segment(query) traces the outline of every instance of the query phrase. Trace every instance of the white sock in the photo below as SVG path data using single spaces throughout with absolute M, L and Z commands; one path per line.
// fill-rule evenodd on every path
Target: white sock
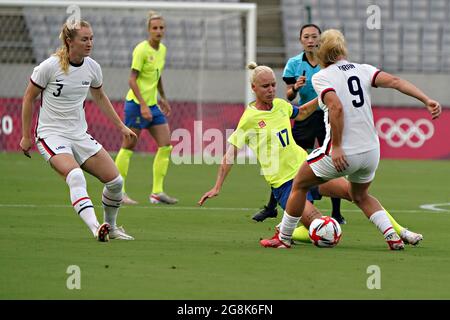
M 291 216 L 285 211 L 281 222 L 280 231 L 279 237 L 282 241 L 290 244 L 291 243 L 292 235 L 294 231 L 297 226 L 300 219 L 300 217 L 295 217 Z
M 70 171 L 66 178 L 66 182 L 69 186 L 72 205 L 77 213 L 80 217 L 86 224 L 95 237 L 98 228 L 100 225 L 97 219 L 95 214 L 94 207 L 91 200 L 88 195 L 86 187 L 86 181 L 83 172 L 80 168 L 77 168 Z
M 116 227 L 116 222 L 119 209 L 121 204 L 122 196 L 122 192 L 123 180 L 120 175 L 109 182 L 105 183 L 102 195 L 102 201 L 104 212 L 104 221 L 110 224 L 111 227 L 114 228 Z
M 95 213 L 93 209 L 87 209 L 85 210 L 84 210 L 79 214 L 80 218 L 84 221 L 91 231 L 95 238 L 97 235 L 97 231 L 100 225 L 96 217 Z
M 386 238 L 393 233 L 395 233 L 395 231 L 389 219 L 384 210 L 380 210 L 372 214 L 369 218 L 371 222 L 375 224 L 381 233 L 383 234 L 384 238 Z

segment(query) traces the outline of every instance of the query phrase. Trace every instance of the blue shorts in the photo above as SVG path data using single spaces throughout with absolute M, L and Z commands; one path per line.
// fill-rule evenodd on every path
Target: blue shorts
M 279 187 L 277 188 L 272 188 L 272 192 L 276 199 L 279 205 L 285 210 L 286 206 L 292 187 L 293 180 L 289 180 Z M 321 196 L 318 191 L 318 187 L 314 187 L 310 189 L 310 190 L 307 194 L 307 200 L 313 203 L 314 200 L 320 200 Z
M 154 105 L 149 107 L 153 117 L 152 121 L 150 122 L 142 117 L 140 110 L 140 105 L 136 103 L 132 100 L 126 100 L 124 109 L 125 111 L 125 125 L 132 128 L 145 129 L 155 125 L 158 125 L 167 123 L 166 117 L 161 111 L 157 105 Z

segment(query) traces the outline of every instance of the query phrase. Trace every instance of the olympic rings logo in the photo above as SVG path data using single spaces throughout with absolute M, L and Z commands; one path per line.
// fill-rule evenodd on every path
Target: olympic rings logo
M 420 119 L 415 122 L 406 118 L 402 118 L 395 121 L 389 118 L 380 118 L 376 124 L 377 131 L 380 138 L 385 140 L 390 147 L 399 148 L 406 145 L 412 148 L 419 148 L 429 139 L 434 135 L 434 126 L 428 119 Z

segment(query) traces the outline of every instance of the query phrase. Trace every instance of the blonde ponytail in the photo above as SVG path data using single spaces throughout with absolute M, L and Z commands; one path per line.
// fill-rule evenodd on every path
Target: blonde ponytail
M 274 74 L 273 70 L 270 67 L 266 66 L 258 66 L 258 64 L 257 63 L 252 61 L 247 64 L 247 69 L 251 70 L 250 81 L 251 84 L 254 84 L 257 77 L 260 73 L 267 72 Z
M 61 41 L 61 45 L 54 54 L 55 56 L 59 57 L 60 64 L 61 68 L 66 75 L 69 69 L 69 46 L 67 40 L 69 39 L 73 40 L 77 34 L 77 31 L 82 27 L 90 27 L 90 25 L 86 20 L 81 20 L 78 24 L 72 25 L 67 23 L 67 22 L 63 24 L 59 37 L 60 41 Z
M 152 10 L 148 12 L 147 24 L 147 28 L 150 29 L 151 23 L 152 20 L 161 19 L 163 19 L 162 15 Z

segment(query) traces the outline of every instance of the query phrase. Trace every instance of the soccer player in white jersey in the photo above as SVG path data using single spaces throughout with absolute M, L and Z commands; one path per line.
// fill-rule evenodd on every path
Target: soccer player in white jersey
M 238 149 L 242 149 L 246 144 L 256 156 L 261 167 L 261 172 L 270 186 L 278 204 L 285 210 L 294 178 L 300 166 L 307 158 L 307 152 L 294 142 L 291 126 L 291 119 L 298 121 L 303 120 L 315 112 L 318 106 L 318 99 L 315 98 L 299 107 L 294 106 L 282 99 L 276 98 L 276 84 L 275 75 L 272 69 L 266 66 L 259 66 L 252 61 L 247 67 L 251 70 L 250 83 L 256 99 L 248 105 L 241 117 L 236 129 L 228 140 L 230 144 L 222 160 L 214 187 L 202 196 L 198 204 L 203 205 L 205 201 L 219 194 L 237 156 Z M 305 206 L 305 211 L 302 215 L 302 226 L 295 229 L 293 240 L 311 243 L 308 231 L 308 227 L 313 220 L 323 215 L 315 208 L 311 200 L 318 196 L 334 196 L 352 201 L 349 194 L 348 182 L 344 178 L 340 178 L 321 185 L 315 190 L 310 190 L 311 194 Z M 405 234 L 404 228 L 396 222 L 394 218 L 387 213 L 397 233 L 411 243 L 416 244 L 421 240 L 417 238 L 417 234 L 409 231 Z M 272 239 L 264 240 L 259 243 L 266 247 L 271 247 L 274 242 L 280 244 L 277 234 Z
M 132 236 L 126 234 L 123 228 L 116 225 L 117 216 L 122 198 L 123 181 L 113 161 L 102 145 L 87 133 L 87 124 L 85 119 L 84 102 L 89 90 L 95 102 L 120 131 L 125 139 L 136 140 L 136 135 L 123 124 L 102 88 L 102 71 L 98 63 L 89 57 L 93 46 L 93 32 L 88 22 L 80 21 L 74 25 L 63 24 L 60 36 L 62 44 L 58 51 L 35 68 L 23 98 L 22 115 L 22 138 L 19 145 L 26 156 L 30 157 L 29 151 L 33 145 L 31 129 L 32 109 L 33 102 L 40 93 L 42 100 L 35 132 L 35 142 L 41 154 L 54 170 L 64 178 L 69 187 L 72 206 L 98 240 L 104 242 L 110 239 L 134 240 Z M 94 206 L 87 192 L 86 182 L 82 169 L 98 178 L 104 185 L 102 196 L 105 222 L 100 225 L 95 214 Z
M 345 175 L 350 183 L 349 192 L 353 201 L 376 226 L 383 235 L 391 250 L 399 250 L 404 248 L 404 242 L 395 232 L 392 225 L 379 201 L 368 193 L 369 187 L 374 178 L 379 161 L 380 153 L 378 136 L 374 126 L 371 105 L 370 86 L 376 87 L 393 88 L 422 102 L 430 113 L 433 119 L 438 118 L 442 110 L 439 103 L 431 99 L 419 89 L 409 82 L 387 73 L 379 70 L 371 65 L 352 63 L 346 60 L 347 50 L 344 37 L 340 31 L 331 29 L 322 34 L 317 54 L 322 68 L 312 79 L 314 88 L 318 95 L 320 107 L 324 110 L 327 133 L 323 146 L 311 153 L 302 165 L 295 178 L 290 196 L 287 203 L 279 233 L 278 241 L 272 241 L 271 247 L 284 248 L 290 243 L 293 231 L 301 217 L 305 204 L 308 188 Z

